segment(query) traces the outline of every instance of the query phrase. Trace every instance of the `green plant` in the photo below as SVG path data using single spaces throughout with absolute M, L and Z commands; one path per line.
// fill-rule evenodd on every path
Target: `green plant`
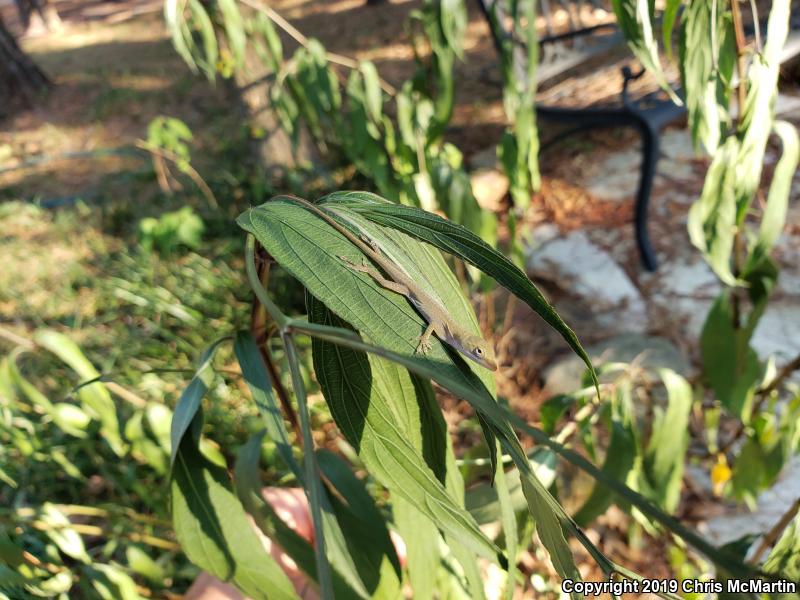
M 709 451 L 733 466 L 732 476 L 728 490 L 737 498 L 753 503 L 758 493 L 772 483 L 789 457 L 797 451 L 797 399 L 780 395 L 789 374 L 800 366 L 800 357 L 794 358 L 778 373 L 771 361 L 761 361 L 750 343 L 778 276 L 778 266 L 769 256 L 785 224 L 792 179 L 800 159 L 800 144 L 795 126 L 775 119 L 774 108 L 782 50 L 787 39 L 790 14 L 790 0 L 776 0 L 771 3 L 764 44 L 757 35 L 752 45 L 746 45 L 742 11 L 738 2 L 688 2 L 681 15 L 678 59 L 690 128 L 696 147 L 702 147 L 712 158 L 702 193 L 689 212 L 689 236 L 725 287 L 710 309 L 700 339 L 705 384 L 714 395 L 714 408 L 707 406 L 709 429 L 731 420 L 738 422 L 730 436 L 721 441 L 716 431 L 710 437 Z M 640 2 L 616 1 L 613 8 L 631 47 L 644 66 L 653 71 L 664 87 L 669 88 L 659 63 L 657 38 L 653 33 L 653 6 Z M 773 133 L 783 148 L 774 170 L 765 201 L 756 204 L 768 141 Z M 672 33 L 682 1 L 668 1 L 662 22 L 663 42 L 670 56 L 672 52 Z M 758 16 L 752 3 L 753 21 L 758 23 Z M 731 108 L 735 97 L 738 114 Z
M 165 213 L 157 218 L 150 217 L 142 219 L 139 224 L 139 241 L 143 250 L 148 252 L 155 249 L 164 254 L 169 254 L 182 245 L 191 249 L 198 249 L 201 244 L 204 225 L 202 220 L 191 207 L 186 206 L 176 211 Z
M 228 44 L 236 68 L 241 68 L 243 56 L 249 48 L 272 70 L 276 83 L 270 87 L 270 99 L 283 127 L 296 142 L 303 125 L 323 155 L 335 166 L 352 165 L 384 196 L 429 210 L 442 209 L 451 219 L 470 228 L 492 244 L 496 238 L 495 215 L 480 209 L 473 195 L 460 150 L 441 139 L 453 110 L 454 94 L 453 64 L 462 54 L 462 40 L 467 21 L 464 3 L 427 0 L 421 9 L 413 11 L 409 22 L 418 67 L 414 76 L 397 90 L 383 81 L 371 61 L 356 62 L 327 52 L 317 40 L 305 38 L 271 9 L 257 3 L 244 3 L 256 10 L 244 16 L 233 2 L 218 3 L 219 12 L 210 12 L 200 2 L 167 1 L 164 12 L 177 51 L 191 65 L 213 78 L 222 45 Z M 279 24 L 302 45 L 291 57 L 285 56 L 274 24 Z M 336 68 L 343 65 L 350 71 L 342 86 Z M 432 49 L 429 61 L 423 60 L 423 43 Z M 394 103 L 393 111 L 386 108 L 387 100 Z
M 246 267 L 257 301 L 250 330 L 234 335 L 234 351 L 265 428 L 239 450 L 233 484 L 198 451 L 203 425 L 202 399 L 210 388 L 213 355 L 231 339 L 221 337 L 201 356 L 199 368 L 178 402 L 172 427 L 172 512 L 178 538 L 195 563 L 258 599 L 266 588 L 294 598 L 294 590 L 268 555 L 258 552 L 244 516 L 248 512 L 264 534 L 279 542 L 325 597 L 395 597 L 406 578 L 422 598 L 448 593 L 483 596 L 478 559 L 492 561 L 507 572 L 507 594 L 513 594 L 520 530 L 531 534 L 533 526 L 561 578 L 579 577 L 565 535 L 574 536 L 605 573 L 636 579 L 637 575 L 602 554 L 549 492 L 534 468 L 549 452 L 567 459 L 597 480 L 598 486 L 577 516 L 587 522 L 617 496 L 641 512 L 641 521 L 653 531 L 656 523 L 706 555 L 724 574 L 758 573 L 728 551 L 717 549 L 664 512 L 676 508 L 688 437 L 665 439 L 675 429 L 686 430 L 693 396 L 687 383 L 669 370 L 662 373 L 669 398 L 647 443 L 637 439 L 630 386 L 619 385 L 609 402 L 596 405 L 621 439 L 613 441 L 602 470 L 498 404 L 489 371 L 463 359 L 436 338 L 428 355 L 415 353 L 415 339 L 426 325 L 403 298 L 377 285 L 372 279 L 348 268 L 338 256 L 352 254 L 355 248 L 323 219 L 289 197 L 280 197 L 240 215 L 239 225 L 249 232 Z M 439 250 L 465 260 L 513 292 L 548 322 L 589 363 L 576 337 L 514 264 L 464 228 L 416 208 L 402 207 L 365 192 L 333 193 L 315 205 L 350 228 L 354 226 L 393 252 L 405 269 L 436 292 L 456 318 L 477 330 L 477 321 Z M 472 404 L 484 436 L 494 487 L 484 485 L 466 492 L 431 382 Z M 313 547 L 290 532 L 260 495 L 259 458 L 264 439 L 272 440 L 282 461 L 307 492 L 316 534 Z M 309 410 L 309 380 L 300 367 L 299 339 L 312 338 L 313 372 L 331 416 L 354 453 L 352 458 L 365 473 L 369 496 L 343 460 L 315 447 Z M 256 261 L 256 239 L 264 252 L 306 287 L 307 317 L 289 317 L 273 302 L 266 289 L 270 271 Z M 402 534 L 408 550 L 406 571 L 401 569 L 384 533 L 391 523 Z M 478 518 L 503 522 L 503 541 L 489 538 L 478 527 Z M 273 377 L 277 348 L 281 348 L 291 374 L 291 396 L 285 379 Z M 547 447 L 529 456 L 522 448 L 515 427 Z M 299 461 L 284 418 L 295 425 L 294 443 L 303 451 Z M 594 384 L 582 396 L 593 411 Z M 549 428 L 552 432 L 562 410 L 550 411 Z M 506 459 L 517 467 L 506 473 Z M 269 331 L 278 339 L 267 344 Z M 625 479 L 642 494 L 619 481 Z

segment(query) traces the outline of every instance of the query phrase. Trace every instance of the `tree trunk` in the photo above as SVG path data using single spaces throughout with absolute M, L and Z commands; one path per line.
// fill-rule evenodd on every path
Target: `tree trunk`
M 47 77 L 39 68 L 21 49 L 0 18 L 0 116 L 13 104 L 24 103 L 30 105 L 33 101 L 37 93 L 48 87 L 50 83 Z
M 58 30 L 61 26 L 61 20 L 57 10 L 53 4 L 48 0 L 15 0 L 22 26 L 26 34 L 38 34 Z

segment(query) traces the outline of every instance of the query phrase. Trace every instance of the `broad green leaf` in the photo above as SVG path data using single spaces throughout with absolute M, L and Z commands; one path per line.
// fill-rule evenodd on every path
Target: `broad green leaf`
M 739 145 L 737 138 L 731 135 L 718 150 L 707 172 L 701 196 L 690 208 L 688 220 L 688 228 L 691 241 L 703 254 L 706 260 L 720 279 L 728 285 L 735 285 L 736 279 L 731 270 L 731 256 L 737 222 L 736 217 L 736 206 L 735 183 Z
M 424 598 L 435 598 L 435 593 L 437 568 L 442 558 L 440 548 L 441 544 L 439 530 L 436 523 L 427 517 L 411 503 L 398 494 L 392 501 L 393 519 L 406 546 L 406 562 L 412 589 L 415 597 Z
M 757 238 L 749 254 L 745 269 L 746 273 L 751 271 L 767 257 L 783 230 L 785 222 L 793 177 L 800 159 L 800 144 L 797 131 L 793 125 L 784 121 L 777 121 L 774 125 L 774 130 L 781 140 L 783 148 L 782 154 L 775 168 L 767 199 L 766 205 L 762 216 Z
M 494 279 L 525 302 L 565 339 L 570 346 L 590 369 L 595 385 L 597 381 L 591 361 L 572 330 L 568 327 L 528 277 L 504 255 L 488 245 L 479 237 L 467 229 L 431 213 L 427 213 L 416 208 L 397 205 L 372 194 L 364 192 L 339 192 L 325 197 L 320 202 L 320 206 L 334 208 L 337 212 L 344 208 L 360 214 L 374 223 L 400 231 L 434 246 L 476 267 Z
M 396 598 L 400 595 L 400 563 L 393 545 L 384 519 L 361 481 L 357 479 L 341 458 L 326 450 L 317 450 L 317 459 L 321 470 L 329 484 L 338 492 L 330 495 L 331 503 L 344 537 L 361 579 L 369 593 L 369 597 Z
M 746 421 L 749 417 L 751 403 L 756 385 L 760 378 L 761 368 L 757 355 L 749 343 L 749 335 L 746 329 L 735 330 L 733 326 L 733 315 L 729 292 L 723 292 L 715 301 L 709 312 L 701 334 L 700 347 L 704 375 L 722 405 L 731 413 Z
M 101 421 L 101 429 L 108 444 L 119 457 L 125 453 L 125 445 L 122 439 L 114 401 L 105 386 L 99 382 L 88 385 L 83 386 L 78 390 L 78 395 L 85 410 L 93 417 Z M 35 334 L 34 341 L 57 356 L 78 374 L 82 379 L 91 380 L 99 378 L 100 374 L 72 340 L 60 333 L 50 330 L 40 330 Z
M 298 599 L 293 586 L 281 568 L 267 552 L 248 519 L 240 502 L 230 490 L 226 472 L 208 461 L 198 450 L 196 440 L 189 436 L 184 436 L 176 450 L 171 483 L 171 498 L 172 519 L 176 534 L 187 557 L 195 564 L 223 581 L 230 581 L 250 598 L 275 598 Z
M 404 370 L 386 361 L 315 339 L 313 345 L 315 370 L 332 415 L 348 441 L 357 451 L 372 475 L 395 495 L 403 498 L 444 531 L 448 532 L 482 556 L 494 558 L 497 550 L 480 531 L 476 524 L 447 491 L 442 480 L 445 476 L 444 443 L 439 436 L 423 436 L 422 420 L 431 409 L 426 391 L 430 384 L 413 378 Z M 312 322 L 339 326 L 343 323 L 324 308 L 319 301 L 310 300 L 309 315 Z
M 579 576 L 563 532 L 562 527 L 576 536 L 597 561 L 607 569 L 611 569 L 611 564 L 591 543 L 570 519 L 559 504 L 547 491 L 536 476 L 516 436 L 510 426 L 507 415 L 476 377 L 468 377 L 466 381 L 451 377 L 447 372 L 447 362 L 430 367 L 430 361 L 420 361 L 384 348 L 365 343 L 353 336 L 350 330 L 293 320 L 289 326 L 294 330 L 307 334 L 317 339 L 324 340 L 362 352 L 368 352 L 391 360 L 422 376 L 432 379 L 456 395 L 469 401 L 476 410 L 482 414 L 520 471 L 523 489 L 528 505 L 529 511 L 536 521 L 540 538 L 550 554 L 554 567 L 562 577 L 576 580 Z
M 327 339 L 357 350 L 370 349 L 438 382 L 460 396 L 470 401 L 491 427 L 520 470 L 529 509 L 536 519 L 540 536 L 558 572 L 564 577 L 577 578 L 578 574 L 562 530 L 562 525 L 578 536 L 585 543 L 589 542 L 569 519 L 558 504 L 536 478 L 528 459 L 502 411 L 479 377 L 486 377 L 476 365 L 477 374 L 463 367 L 463 363 L 454 363 L 452 354 L 437 340 L 433 339 L 433 349 L 425 356 L 420 358 L 414 351 L 416 344 L 414 339 L 424 327 L 421 319 L 402 298 L 393 298 L 384 290 L 378 288 L 371 279 L 358 277 L 335 256 L 353 254 L 353 246 L 329 225 L 291 200 L 274 200 L 239 217 L 239 225 L 256 235 L 260 242 L 279 263 L 302 282 L 312 295 L 323 299 L 333 311 L 352 324 L 367 338 L 381 341 L 382 347 L 369 346 L 358 341 L 350 331 L 293 321 L 292 328 L 311 334 L 319 339 Z M 407 264 L 403 261 L 402 247 L 389 246 L 381 231 L 369 229 L 370 233 L 395 261 L 412 270 L 419 269 L 419 262 Z M 347 285 L 354 277 L 360 284 L 360 293 L 354 295 Z M 589 544 L 589 551 L 597 551 Z

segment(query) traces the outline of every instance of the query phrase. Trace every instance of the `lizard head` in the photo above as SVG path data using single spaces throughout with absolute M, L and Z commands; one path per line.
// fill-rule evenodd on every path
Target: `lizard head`
M 460 349 L 464 355 L 487 369 L 494 371 L 498 369 L 495 359 L 494 351 L 491 344 L 479 336 L 474 335 L 470 335 L 465 337 L 462 341 Z

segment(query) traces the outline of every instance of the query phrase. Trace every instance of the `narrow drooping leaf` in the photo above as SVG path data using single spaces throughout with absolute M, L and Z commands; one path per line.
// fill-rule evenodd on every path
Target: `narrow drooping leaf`
M 610 441 L 602 468 L 604 472 L 620 481 L 625 481 L 628 474 L 633 466 L 636 455 L 636 447 L 633 434 L 628 425 L 613 419 L 611 423 Z M 588 525 L 596 518 L 605 513 L 614 500 L 614 495 L 610 489 L 596 482 L 589 497 L 573 517 L 577 524 L 584 527 Z
M 302 469 L 295 459 L 284 423 L 280 407 L 275 399 L 267 373 L 255 341 L 251 333 L 242 331 L 238 333 L 235 340 L 234 350 L 245 380 L 264 422 L 268 436 L 276 445 L 277 450 L 286 465 L 298 480 L 302 482 L 303 478 Z
M 776 0 L 772 3 L 768 21 L 766 40 L 763 53 L 755 54 L 747 74 L 749 85 L 745 106 L 741 113 L 739 131 L 744 132 L 736 163 L 735 178 L 736 201 L 739 220 L 743 219 L 760 182 L 766 146 L 772 127 L 774 116 L 774 106 L 781 63 L 780 58 L 788 35 L 791 10 L 791 0 Z
M 544 487 L 536 476 L 531 465 L 509 423 L 504 411 L 488 393 L 479 380 L 468 377 L 466 381 L 449 377 L 443 364 L 431 368 L 430 361 L 416 361 L 396 352 L 362 342 L 352 336 L 349 330 L 292 320 L 291 328 L 319 339 L 329 341 L 338 345 L 388 358 L 412 371 L 435 381 L 455 394 L 469 401 L 475 409 L 482 413 L 493 429 L 504 450 L 509 453 L 520 472 L 524 494 L 527 500 L 529 511 L 536 521 L 540 538 L 550 554 L 551 559 L 558 573 L 565 578 L 577 579 L 579 575 L 573 561 L 572 554 L 564 537 L 562 527 L 577 536 L 593 556 L 606 569 L 611 569 L 611 563 L 600 554 L 565 513 L 563 509 Z
M 397 598 L 400 594 L 400 563 L 393 545 L 384 519 L 361 481 L 356 478 L 342 459 L 328 451 L 321 450 L 317 452 L 318 463 L 323 474 L 336 491 L 330 497 L 333 508 L 360 577 L 371 597 Z
M 645 68 L 652 73 L 658 83 L 677 105 L 682 103 L 671 87 L 667 78 L 661 66 L 658 51 L 658 47 L 653 28 L 653 9 L 654 3 L 649 0 L 612 0 L 612 6 L 619 25 L 631 50 Z
M 691 241 L 703 254 L 709 264 L 720 279 L 728 285 L 735 285 L 736 279 L 733 274 L 731 266 L 731 257 L 737 220 L 736 211 L 736 195 L 735 191 L 736 163 L 740 144 L 735 136 L 730 136 L 718 150 L 708 171 L 700 198 L 689 209 L 688 228 Z
M 681 77 L 686 103 L 690 130 L 696 148 L 701 142 L 710 156 L 715 154 L 730 125 L 729 105 L 734 61 L 726 58 L 735 54 L 730 18 L 726 16 L 725 3 L 708 0 L 699 0 L 688 4 L 682 18 L 680 42 L 680 55 Z
M 668 403 L 665 410 L 656 409 L 652 429 L 652 433 L 645 455 L 645 470 L 649 477 L 651 486 L 657 491 L 661 505 L 669 512 L 674 512 L 677 508 L 680 497 L 681 484 L 684 470 L 684 461 L 689 442 L 689 419 L 692 403 L 692 389 L 688 382 L 674 371 L 664 368 L 659 372 L 667 392 Z
M 746 274 L 753 271 L 768 255 L 782 232 L 785 224 L 793 176 L 800 160 L 800 144 L 796 128 L 790 123 L 783 121 L 776 121 L 773 129 L 782 141 L 782 154 L 774 170 L 772 181 L 769 190 L 766 204 L 755 243 L 750 251 L 745 269 Z
M 170 464 L 174 466 L 176 454 L 184 436 L 192 424 L 200 408 L 202 399 L 205 395 L 213 378 L 213 369 L 211 364 L 215 353 L 221 343 L 229 339 L 225 337 L 218 340 L 210 345 L 201 356 L 198 369 L 179 399 L 173 414 L 170 437 L 171 449 L 171 457 Z

